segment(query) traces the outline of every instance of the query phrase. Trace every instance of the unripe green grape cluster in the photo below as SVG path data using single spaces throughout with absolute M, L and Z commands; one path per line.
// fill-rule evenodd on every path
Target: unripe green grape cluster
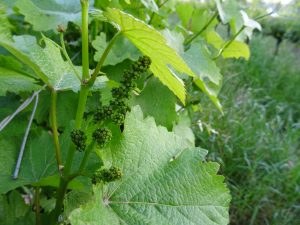
M 105 146 L 111 139 L 112 138 L 112 134 L 110 130 L 106 128 L 99 128 L 95 130 L 92 135 L 93 138 L 101 148 Z
M 113 166 L 109 169 L 102 169 L 96 172 L 93 177 L 92 180 L 93 183 L 95 184 L 101 182 L 107 183 L 112 182 L 118 180 L 122 178 L 122 173 L 120 169 L 116 167 Z
M 110 119 L 117 125 L 122 125 L 124 122 L 126 114 L 130 109 L 126 103 L 127 100 L 130 96 L 131 91 L 136 88 L 136 81 L 141 75 L 143 73 L 149 69 L 151 62 L 150 58 L 146 56 L 142 56 L 135 62 L 131 66 L 130 70 L 124 70 L 123 78 L 120 83 L 120 86 L 112 89 L 112 95 L 113 99 L 108 106 L 101 107 L 95 112 L 94 117 L 94 122 L 101 122 Z
M 77 150 L 80 151 L 84 151 L 86 147 L 86 143 L 87 137 L 85 133 L 81 130 L 77 129 L 75 129 L 71 131 L 71 139 L 74 144 L 75 145 Z

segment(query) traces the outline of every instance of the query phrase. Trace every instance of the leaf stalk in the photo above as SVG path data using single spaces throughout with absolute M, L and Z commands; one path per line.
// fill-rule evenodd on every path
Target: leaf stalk
M 238 36 L 246 27 L 244 24 L 233 37 L 232 35 L 232 38 L 224 44 L 224 45 L 219 51 L 217 55 L 218 56 L 216 56 L 212 59 L 215 60 L 229 47 Z
M 94 83 L 98 74 L 100 71 L 102 67 L 104 62 L 108 55 L 115 42 L 121 34 L 120 30 L 110 41 L 103 53 L 100 59 L 97 64 L 95 69 L 91 77 L 91 83 Z

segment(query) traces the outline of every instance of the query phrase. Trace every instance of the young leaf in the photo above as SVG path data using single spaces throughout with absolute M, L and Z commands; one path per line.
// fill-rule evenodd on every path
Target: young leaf
M 248 45 L 242 42 L 234 40 L 222 53 L 222 56 L 225 58 L 238 58 L 242 57 L 248 60 L 250 56 L 250 50 Z M 217 49 L 221 49 L 226 43 L 221 37 L 219 34 L 214 31 L 211 31 L 206 34 L 206 38 L 207 42 L 213 46 Z
M 117 9 L 112 9 L 108 8 L 104 15 L 107 17 L 108 21 L 115 25 L 117 29 L 121 31 L 123 35 L 129 39 L 143 54 L 148 56 L 151 58 L 152 62 L 150 69 L 156 77 L 171 90 L 172 90 L 177 97 L 183 102 L 185 102 L 185 90 L 184 85 L 181 79 L 176 76 L 172 70 L 173 69 L 179 72 L 194 76 L 193 72 L 190 69 L 183 60 L 176 52 L 176 51 L 167 45 L 164 37 L 157 31 L 143 22 L 137 19 L 132 16 Z
M 104 63 L 104 65 L 115 65 L 119 63 L 120 63 L 126 59 L 130 59 L 133 61 L 137 60 L 138 58 L 141 54 L 140 53 L 133 44 L 123 37 L 117 39 L 116 41 Z M 96 37 L 96 39 L 92 42 L 92 46 L 97 50 L 94 56 L 94 61 L 99 61 L 99 60 L 105 49 L 107 45 L 106 39 L 106 35 L 102 32 L 100 35 Z
M 203 29 L 208 23 L 209 21 L 212 17 L 213 16 L 207 7 L 205 7 L 197 2 L 179 2 L 176 6 L 176 11 L 181 21 L 183 26 L 194 33 L 196 33 Z M 209 26 L 205 28 L 202 33 L 204 33 L 214 28 L 218 23 L 217 19 L 214 19 L 209 25 Z
M 14 42 L 9 41 L 5 41 L 0 40 L 0 44 L 25 64 L 31 67 L 40 79 L 49 86 L 58 91 L 61 90 L 72 90 L 76 93 L 80 88 L 80 82 L 76 76 L 73 69 L 69 63 L 63 60 L 60 50 L 49 38 L 43 37 L 43 40 L 45 44 L 45 48 L 43 48 L 37 44 L 37 41 L 35 37 L 27 35 L 23 35 L 21 36 L 14 36 L 13 38 Z M 106 86 L 107 79 L 103 76 L 96 80 L 96 85 L 98 89 Z M 81 68 L 79 67 L 74 67 L 80 74 Z
M 120 181 L 111 183 L 103 188 L 95 188 L 95 201 L 72 212 L 69 219 L 73 225 L 86 224 L 101 225 L 108 224 L 112 225 L 125 224 L 173 225 L 178 224 L 201 224 L 205 225 L 220 224 L 228 224 L 228 210 L 230 198 L 229 192 L 223 182 L 224 178 L 216 174 L 219 167 L 216 163 L 203 163 L 207 151 L 200 149 L 195 149 L 189 140 L 181 137 L 161 127 L 157 127 L 153 119 L 149 118 L 144 119 L 140 108 L 135 107 L 127 117 L 125 123 L 125 128 L 122 139 L 112 140 L 111 151 L 105 151 L 104 157 L 111 160 L 112 165 L 120 168 L 124 176 Z
M 47 31 L 52 29 L 56 31 L 58 25 L 62 25 L 66 28 L 70 20 L 74 23 L 80 24 L 81 20 L 81 8 L 80 1 L 69 0 L 57 1 L 51 1 L 29 0 L 17 0 L 16 6 L 19 10 L 19 12 L 25 16 L 25 20 L 33 25 L 33 29 L 37 31 Z
M 250 55 L 250 50 L 248 45 L 242 42 L 238 41 L 234 41 L 223 51 L 222 56 L 225 58 L 238 58 L 243 57 L 247 60 L 249 59 Z
M 218 12 L 222 22 L 225 24 L 226 24 L 233 20 L 236 21 L 240 19 L 240 20 L 242 19 L 240 13 L 240 8 L 236 0 L 229 0 L 225 1 L 219 0 L 215 0 Z

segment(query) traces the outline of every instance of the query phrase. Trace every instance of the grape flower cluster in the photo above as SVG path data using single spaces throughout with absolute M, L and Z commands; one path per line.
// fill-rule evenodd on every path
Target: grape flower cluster
M 94 122 L 101 122 L 110 119 L 117 125 L 121 125 L 124 123 L 126 112 L 130 110 L 126 102 L 130 95 L 131 91 L 136 88 L 136 81 L 141 75 L 143 73 L 149 69 L 151 62 L 150 58 L 146 56 L 142 56 L 135 62 L 131 66 L 130 70 L 124 71 L 123 78 L 121 82 L 120 81 L 120 86 L 112 89 L 112 95 L 113 99 L 108 106 L 104 106 L 100 108 L 95 112 L 94 117 Z
M 99 147 L 103 148 L 111 139 L 112 138 L 112 134 L 110 130 L 106 128 L 98 128 L 93 132 L 92 136 L 95 141 L 96 141 L 99 146 Z
M 107 183 L 112 182 L 118 180 L 122 178 L 122 173 L 120 169 L 116 167 L 112 166 L 111 168 L 107 169 L 103 169 L 99 170 L 93 175 L 92 182 L 95 184 L 101 182 Z
M 86 142 L 87 138 L 86 134 L 81 130 L 79 129 L 75 129 L 71 131 L 71 139 L 74 144 L 75 145 L 77 150 L 80 151 L 84 151 L 86 147 Z

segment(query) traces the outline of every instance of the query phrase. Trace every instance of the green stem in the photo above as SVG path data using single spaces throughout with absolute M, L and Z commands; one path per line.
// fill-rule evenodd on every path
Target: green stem
M 64 197 L 67 190 L 68 184 L 69 184 L 69 180 L 65 180 L 64 178 L 60 178 L 60 184 L 58 190 L 57 189 L 56 204 L 54 209 L 52 212 L 51 220 L 51 224 L 55 225 L 59 223 L 59 217 L 62 212 L 63 206 Z
M 77 78 L 81 81 L 81 79 L 80 75 L 74 66 L 66 50 L 66 47 L 65 46 L 63 33 L 60 33 L 61 50 L 63 53 L 68 62 L 75 74 Z
M 89 89 L 87 85 L 87 81 L 88 81 L 90 77 L 89 72 L 89 55 L 88 44 L 89 40 L 88 33 L 88 13 L 89 1 L 87 0 L 81 0 L 82 14 L 82 81 L 79 100 L 77 110 L 75 122 L 75 128 L 80 129 L 84 113 L 88 95 Z
M 219 51 L 216 57 L 212 58 L 215 60 L 228 48 L 237 37 L 237 36 L 247 27 L 243 25 L 237 33 L 233 36 L 232 37 L 229 41 L 225 43 L 225 44 Z
M 149 20 L 148 24 L 151 25 L 152 22 L 154 18 L 155 14 L 155 12 L 152 12 L 152 13 Z M 163 5 L 167 3 L 169 0 L 165 0 L 165 1 L 159 4 L 158 5 L 159 10 Z
M 89 88 L 86 84 L 82 84 L 81 87 L 80 93 L 79 100 L 77 108 L 75 123 L 75 125 L 76 129 L 80 129 L 81 127 L 82 122 L 85 110 L 86 103 L 87 101 L 87 97 L 89 92 Z
M 211 18 L 201 30 L 196 33 L 189 39 L 183 44 L 186 46 L 190 44 L 190 43 L 205 31 L 208 27 L 214 20 L 218 15 L 218 12 L 215 12 L 213 16 Z
M 89 78 L 89 49 L 88 45 L 89 41 L 88 30 L 88 15 L 89 1 L 87 0 L 81 0 L 82 16 L 82 80 L 88 80 Z
M 61 155 L 61 151 L 60 147 L 58 134 L 57 127 L 56 109 L 57 101 L 57 92 L 54 90 L 52 90 L 51 93 L 51 106 L 50 115 L 50 119 L 52 130 L 53 138 L 55 147 L 56 159 L 59 172 L 61 173 L 63 167 Z
M 91 34 L 92 40 L 95 40 L 97 35 L 99 32 L 99 22 L 100 21 L 96 20 L 92 22 L 92 29 Z
M 87 98 L 89 92 L 89 88 L 85 82 L 86 82 L 86 80 L 89 76 L 89 67 L 88 69 L 89 64 L 89 60 L 88 54 L 89 56 L 88 47 L 88 22 L 87 18 L 88 14 L 88 0 L 81 0 L 82 12 L 82 82 L 81 86 L 79 99 L 77 109 L 75 121 L 75 128 L 80 130 L 84 114 Z M 73 159 L 75 154 L 75 149 L 74 145 L 71 145 L 67 154 L 66 162 L 64 170 L 64 175 L 66 178 L 69 174 L 72 166 Z
M 102 67 L 105 60 L 111 49 L 113 45 L 117 39 L 121 34 L 121 32 L 118 32 L 110 41 L 103 53 L 91 77 L 91 83 L 93 84 L 95 82 L 96 78 Z
M 35 209 L 36 221 L 36 225 L 41 225 L 40 210 L 40 187 L 35 187 Z
M 90 154 L 94 148 L 95 144 L 95 141 L 92 141 L 92 142 L 87 148 L 85 151 L 85 153 L 80 165 L 79 169 L 78 170 L 78 174 L 79 174 L 84 170 L 88 160 Z
M 88 95 L 89 91 L 89 86 L 88 88 L 87 82 L 89 79 L 89 66 L 88 35 L 88 14 L 89 0 L 81 0 L 82 16 L 82 82 L 80 92 L 79 100 L 76 114 L 75 127 L 80 130 L 82 122 Z M 68 187 L 69 182 L 77 176 L 69 177 L 75 152 L 75 148 L 72 143 L 68 151 L 65 166 L 63 175 L 60 179 L 60 183 L 57 192 L 55 209 L 52 212 L 52 224 L 58 224 L 58 218 L 62 211 L 64 198 Z

